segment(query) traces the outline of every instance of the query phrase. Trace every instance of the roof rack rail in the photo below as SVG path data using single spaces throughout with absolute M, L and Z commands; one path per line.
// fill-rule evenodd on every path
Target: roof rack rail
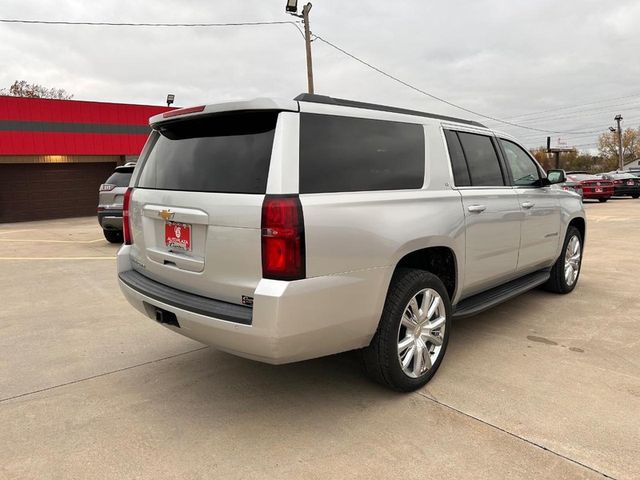
M 384 105 L 355 101 L 314 94 L 303 93 L 294 98 L 295 101 L 300 101 L 341 106 L 396 113 L 412 115 L 465 124 L 486 128 L 486 126 L 476 121 L 468 120 L 425 112 Z

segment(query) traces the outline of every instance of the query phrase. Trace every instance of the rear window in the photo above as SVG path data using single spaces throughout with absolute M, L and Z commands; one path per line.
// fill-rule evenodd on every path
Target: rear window
M 568 178 L 574 181 L 583 181 L 592 180 L 596 181 L 601 179 L 600 178 L 596 176 L 587 174 L 571 174 L 567 176 Z
M 301 114 L 300 137 L 300 193 L 340 192 L 409 189 L 420 189 L 424 183 L 425 161 L 424 130 L 422 125 L 357 118 L 314 114 Z
M 265 193 L 278 111 L 266 111 L 225 114 L 207 116 L 160 125 L 152 140 L 145 159 L 138 184 L 139 188 L 186 191 L 261 194 Z
M 105 184 L 109 184 L 114 185 L 117 187 L 124 187 L 128 186 L 131 178 L 132 172 L 114 172 L 105 182 Z

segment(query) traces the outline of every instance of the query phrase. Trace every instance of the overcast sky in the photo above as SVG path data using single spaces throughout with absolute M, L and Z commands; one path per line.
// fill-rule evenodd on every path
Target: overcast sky
M 606 130 L 616 113 L 623 114 L 627 128 L 640 126 L 640 1 L 545 0 L 381 1 L 315 0 L 311 17 L 312 31 L 344 49 L 419 88 L 483 114 L 540 129 L 589 132 Z M 81 100 L 162 104 L 168 92 L 176 94 L 176 104 L 181 106 L 260 96 L 293 97 L 306 90 L 304 41 L 292 25 L 213 28 L 139 28 L 0 24 L 0 87 L 8 87 L 16 78 L 65 89 Z M 228 22 L 296 20 L 284 13 L 285 0 L 105 0 L 98 2 L 79 0 L 3 0 L 0 18 L 54 20 L 133 22 Z M 419 94 L 358 63 L 317 40 L 313 44 L 316 93 L 406 107 L 469 118 L 476 117 Z M 547 134 L 501 124 L 486 119 L 486 124 L 517 136 L 529 146 L 543 145 Z M 596 142 L 597 133 L 551 135 L 586 150 Z

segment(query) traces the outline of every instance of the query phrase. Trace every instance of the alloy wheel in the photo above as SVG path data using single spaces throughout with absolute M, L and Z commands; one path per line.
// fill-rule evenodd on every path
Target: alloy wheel
M 567 245 L 565 253 L 564 272 L 566 285 L 570 287 L 574 284 L 577 279 L 580 270 L 581 254 L 581 248 L 580 239 L 575 235 L 570 238 L 570 239 Z
M 402 370 L 409 377 L 418 378 L 427 372 L 436 362 L 441 352 L 446 325 L 446 314 L 445 305 L 440 295 L 434 289 L 428 288 L 420 291 L 411 298 L 404 310 L 398 330 L 397 352 Z

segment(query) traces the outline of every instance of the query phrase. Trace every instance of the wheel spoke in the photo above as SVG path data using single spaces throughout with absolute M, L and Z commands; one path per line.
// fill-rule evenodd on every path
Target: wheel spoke
M 427 370 L 432 367 L 431 354 L 429 349 L 427 345 L 425 343 L 425 345 L 422 352 L 423 354 L 423 363 L 425 370 Z
M 429 290 L 428 290 L 423 293 L 421 304 L 420 307 L 420 314 L 418 318 L 420 322 L 429 317 L 426 314 L 426 313 L 430 304 L 432 300 L 433 296 Z
M 423 342 L 417 340 L 416 345 L 416 351 L 414 355 L 414 359 L 413 372 L 414 376 L 419 376 L 421 373 L 424 360 L 423 353 L 425 349 Z
M 435 312 L 438 308 L 440 306 L 440 302 L 441 300 L 439 296 L 436 296 L 432 301 L 432 302 L 427 313 L 426 318 L 429 319 L 433 316 Z
M 420 315 L 420 309 L 416 299 L 416 297 L 413 297 L 409 303 L 409 306 L 413 316 L 415 317 L 415 320 L 418 320 Z
M 434 320 L 429 322 L 426 326 L 427 327 L 431 330 L 435 330 L 441 328 L 446 322 L 446 317 L 442 316 L 435 318 Z
M 401 322 L 403 326 L 404 326 L 408 329 L 412 330 L 416 328 L 417 324 L 415 321 L 412 316 L 407 316 L 408 310 L 408 308 L 405 312 L 405 315 L 403 315 Z
M 414 337 L 407 335 L 403 340 L 398 343 L 398 352 L 400 355 L 409 347 L 414 343 Z
M 413 357 L 415 353 L 416 348 L 415 343 L 407 350 L 407 352 L 402 360 L 402 364 L 403 368 L 407 368 Z
M 430 343 L 436 346 L 438 346 L 442 345 L 443 341 L 441 337 L 435 335 L 431 332 L 427 332 L 429 333 L 424 333 L 422 336 L 422 340 L 426 343 Z

